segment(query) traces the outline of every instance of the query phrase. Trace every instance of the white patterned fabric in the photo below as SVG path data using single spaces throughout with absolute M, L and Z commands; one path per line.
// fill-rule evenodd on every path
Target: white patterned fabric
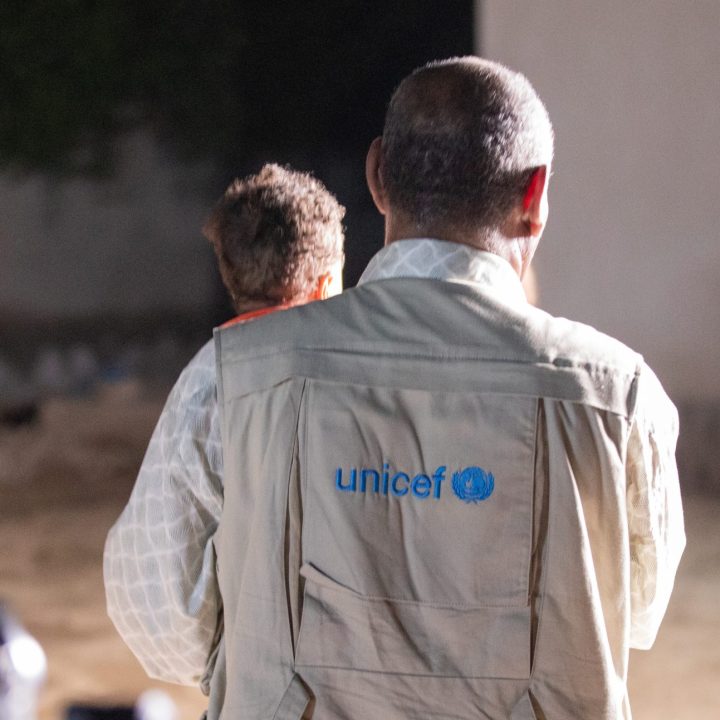
M 627 455 L 627 507 L 631 557 L 631 606 L 632 616 L 630 646 L 637 649 L 649 649 L 652 645 L 667 607 L 673 587 L 675 574 L 686 542 L 675 451 L 679 428 L 677 414 L 673 406 L 668 403 L 659 381 L 652 371 L 646 367 L 639 383 L 637 407 L 630 433 Z
M 507 262 L 498 256 L 460 244 L 429 238 L 396 241 L 380 250 L 370 261 L 357 284 L 393 278 L 428 278 L 461 283 L 477 283 L 492 289 L 494 294 L 501 295 L 512 302 L 526 302 L 525 294 L 518 276 Z
M 104 565 L 108 612 L 121 635 L 151 677 L 184 684 L 198 684 L 212 668 L 211 657 L 223 625 L 212 540 L 222 511 L 223 493 L 220 427 L 215 392 L 215 356 L 212 342 L 205 345 L 185 369 L 171 393 L 153 435 L 129 503 L 107 537 Z M 677 417 L 650 369 L 641 385 L 628 448 L 628 519 L 631 548 L 632 647 L 647 648 L 652 644 L 667 605 L 685 538 L 674 453 L 678 430 Z M 497 256 L 457 244 L 431 239 L 409 239 L 395 242 L 379 251 L 371 260 L 358 284 L 399 277 L 421 277 L 456 282 L 480 283 L 512 302 L 526 302 L 520 281 L 509 264 Z
M 170 394 L 151 439 L 129 502 L 108 535 L 105 548 L 104 571 L 108 613 L 125 641 L 151 677 L 184 684 L 197 684 L 202 677 L 215 642 L 221 611 L 217 589 L 212 541 L 222 509 L 223 496 L 221 436 L 215 392 L 215 354 L 212 340 L 202 348 L 183 371 Z

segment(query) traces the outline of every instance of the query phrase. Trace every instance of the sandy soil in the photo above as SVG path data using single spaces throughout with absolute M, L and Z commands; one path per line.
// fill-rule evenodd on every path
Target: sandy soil
M 131 704 L 142 690 L 157 686 L 168 692 L 178 705 L 182 720 L 197 718 L 206 705 L 199 690 L 150 681 L 115 632 L 105 614 L 101 561 L 105 534 L 118 515 L 130 491 L 149 435 L 162 406 L 162 397 L 150 395 L 138 385 L 126 384 L 107 387 L 92 400 L 55 400 L 44 406 L 41 423 L 31 428 L 0 433 L 0 596 L 12 604 L 28 629 L 42 643 L 49 660 L 49 676 L 41 699 L 40 720 L 60 720 L 68 703 Z M 630 682 L 635 720 L 697 720 L 720 717 L 720 615 L 717 604 L 720 587 L 720 497 L 690 497 L 685 500 L 689 542 L 669 612 L 653 651 L 632 654 Z
M 131 704 L 144 689 L 160 687 L 171 695 L 179 707 L 181 720 L 197 718 L 207 705 L 199 690 L 149 680 L 106 616 L 102 575 L 102 552 L 104 538 L 129 495 L 150 434 L 162 406 L 162 398 L 148 396 L 138 384 L 108 386 L 93 400 L 55 400 L 44 406 L 41 423 L 32 428 L 0 433 L 0 548 L 0 596 L 8 600 L 25 625 L 45 649 L 50 667 L 40 706 L 40 720 L 59 720 L 70 703 Z

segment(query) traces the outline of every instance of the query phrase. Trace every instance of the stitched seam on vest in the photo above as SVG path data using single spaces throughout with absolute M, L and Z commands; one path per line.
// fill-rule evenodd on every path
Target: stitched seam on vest
M 430 673 L 424 673 L 402 672 L 385 669 L 381 670 L 363 669 L 344 667 L 333 665 L 322 665 L 316 664 L 304 663 L 295 665 L 299 668 L 319 668 L 338 671 L 402 677 L 428 677 L 451 680 L 476 679 L 487 679 L 495 681 L 500 681 L 516 683 L 525 683 L 528 681 L 524 678 L 506 677 L 499 677 L 492 675 L 463 675 L 457 674 L 453 675 Z
M 284 702 L 285 698 L 288 694 L 293 686 L 293 682 L 296 676 L 296 673 L 293 673 L 287 687 L 276 708 L 272 716 L 273 720 L 277 719 L 277 714 L 281 708 Z
M 327 591 L 343 595 L 348 595 L 359 602 L 398 604 L 441 609 L 445 608 L 452 609 L 478 610 L 487 609 L 508 609 L 517 610 L 526 608 L 528 604 L 487 604 L 443 603 L 373 595 L 364 595 L 329 578 L 326 583 L 312 578 L 306 578 L 306 580 Z M 325 575 L 311 565 L 319 574 Z
M 501 364 L 512 364 L 520 366 L 535 366 L 548 369 L 593 371 L 628 378 L 637 378 L 641 372 L 637 367 L 625 370 L 617 366 L 594 363 L 580 358 L 574 359 L 560 356 L 555 358 L 512 358 L 460 351 L 455 352 L 441 351 L 393 351 L 373 350 L 371 341 L 363 343 L 350 343 L 343 346 L 316 346 L 281 345 L 268 348 L 265 352 L 244 352 L 238 357 L 223 359 L 223 366 L 243 364 L 251 360 L 261 360 L 279 355 L 308 354 L 329 354 L 360 356 L 376 359 L 389 359 L 465 361 L 478 361 Z
M 534 681 L 536 666 L 536 661 L 540 651 L 542 635 L 542 631 L 544 623 L 544 606 L 547 595 L 547 586 L 549 574 L 548 564 L 549 556 L 549 550 L 551 543 L 551 537 L 550 528 L 552 523 L 551 516 L 551 503 L 553 500 L 553 495 L 550 482 L 548 482 L 546 490 L 547 494 L 548 511 L 547 526 L 547 536 L 541 562 L 544 574 L 542 585 L 540 604 L 538 610 L 538 622 L 536 639 L 534 651 L 531 661 L 529 690 L 531 688 Z M 547 433 L 547 420 L 544 421 L 545 432 Z M 549 466 L 549 453 L 545 459 Z M 544 409 L 543 411 L 546 418 L 546 414 Z M 543 402 L 547 399 L 543 398 Z
M 305 378 L 303 389 L 302 405 L 303 415 L 303 423 L 302 430 L 303 434 L 302 441 L 302 464 L 301 468 L 305 469 L 309 468 L 308 453 L 308 428 L 309 422 L 312 385 L 313 378 Z M 306 503 L 308 496 L 308 490 L 307 486 L 308 482 L 307 472 L 303 472 L 300 483 L 301 487 L 301 502 Z M 301 553 L 304 558 L 304 534 L 301 530 Z M 310 383 L 311 387 L 305 392 L 306 386 Z M 304 510 L 303 517 L 303 521 L 307 514 Z M 297 431 L 300 432 L 300 427 Z
M 643 363 L 639 363 L 636 369 L 634 380 L 632 381 L 628 396 L 628 403 L 629 411 L 628 416 L 629 426 L 633 423 L 635 415 L 637 409 L 638 389 L 641 378 Z
M 300 543 L 301 567 L 304 556 L 304 521 L 308 513 L 305 504 L 308 498 L 307 484 L 308 452 L 308 426 L 309 408 L 311 395 L 310 388 L 308 390 L 308 379 L 306 378 L 303 384 L 300 407 L 298 415 L 298 439 L 300 439 L 300 432 L 302 432 L 302 441 L 299 451 L 302 458 L 301 462 L 300 493 L 301 503 L 303 507 L 303 521 L 300 533 Z M 299 573 L 300 568 L 297 569 L 300 576 L 299 585 L 299 625 L 295 651 L 293 659 L 293 667 L 296 667 L 296 659 L 303 637 L 306 632 L 307 623 L 302 622 L 305 609 L 305 599 L 307 580 Z
M 503 395 L 511 397 L 534 397 L 549 401 L 566 402 L 595 408 L 622 418 L 628 419 L 628 414 L 620 409 L 613 407 L 611 402 L 602 402 L 595 397 L 576 398 L 570 397 L 566 394 L 553 393 L 545 391 L 539 392 L 530 389 L 526 390 L 515 391 L 510 388 L 488 389 L 480 386 L 484 384 L 480 381 L 474 388 L 450 389 L 405 384 L 399 389 L 414 390 L 424 390 L 446 394 L 467 394 L 468 392 L 485 395 Z M 388 380 L 365 378 L 360 379 L 336 378 L 321 376 L 297 370 L 273 381 L 268 387 L 283 383 L 298 378 L 330 384 L 364 387 L 374 387 L 398 389 L 396 384 Z M 233 400 L 252 394 L 266 388 L 258 386 L 236 391 L 232 396 Z
M 302 582 L 298 572 L 302 564 L 302 526 L 300 522 L 300 547 L 296 550 L 300 556 L 297 567 L 290 567 L 291 550 L 290 545 L 291 540 L 290 535 L 291 524 L 290 511 L 290 493 L 292 492 L 293 472 L 296 454 L 298 465 L 300 456 L 299 441 L 299 429 L 307 380 L 303 380 L 298 401 L 298 408 L 294 432 L 294 439 L 291 460 L 289 465 L 287 481 L 285 531 L 284 583 L 285 587 L 288 619 L 290 634 L 290 641 L 293 658 L 293 663 L 297 647 L 297 639 L 294 634 L 300 630 L 294 627 L 292 609 L 293 598 L 290 574 L 298 573 L 298 583 Z M 299 625 L 302 608 L 298 607 L 298 624 Z M 300 601 L 300 592 L 296 601 Z M 302 492 L 298 486 L 297 493 Z
M 528 477 L 532 478 L 532 487 L 530 503 L 529 522 L 529 526 L 527 529 L 529 536 L 528 551 L 525 560 L 524 584 L 528 606 L 530 606 L 530 579 L 532 555 L 532 549 L 534 537 L 533 531 L 534 513 L 535 479 L 537 444 L 538 410 L 539 398 L 536 398 L 533 425 L 531 431 L 531 437 L 533 448 L 533 452 L 530 458 L 531 466 L 528 472 Z M 531 638 L 528 637 L 528 643 Z

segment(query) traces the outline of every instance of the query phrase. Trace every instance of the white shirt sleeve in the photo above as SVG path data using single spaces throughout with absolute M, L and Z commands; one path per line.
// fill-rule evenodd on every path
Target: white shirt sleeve
M 181 684 L 197 685 L 205 674 L 221 632 L 222 610 L 215 569 L 215 558 L 212 540 L 220 518 L 223 500 L 221 435 L 215 389 L 215 369 L 214 348 L 211 340 L 196 356 L 182 373 L 170 395 L 153 434 L 128 504 L 110 531 L 105 545 L 104 572 L 108 613 L 122 637 L 151 677 Z
M 684 524 L 675 454 L 678 431 L 678 418 L 676 409 L 665 393 L 658 379 L 649 367 L 644 366 L 638 382 L 637 407 L 629 437 L 627 466 L 627 503 L 631 564 L 631 622 L 630 647 L 649 650 L 653 643 L 669 602 L 679 561 L 685 546 Z

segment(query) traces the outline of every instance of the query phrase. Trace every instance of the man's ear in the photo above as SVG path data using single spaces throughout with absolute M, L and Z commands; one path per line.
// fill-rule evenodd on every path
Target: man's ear
M 330 273 L 325 273 L 319 277 L 310 298 L 312 300 L 326 300 L 329 296 L 329 290 L 332 278 Z
M 547 192 L 548 192 L 549 170 L 548 166 L 539 166 L 531 175 L 523 200 L 523 213 L 522 217 L 531 236 L 539 238 L 542 234 L 547 220 L 549 210 Z
M 313 290 L 309 296 L 308 301 L 321 300 L 327 299 L 342 292 L 342 272 L 341 267 L 337 270 L 333 270 L 322 275 L 318 279 Z
M 381 172 L 382 154 L 382 137 L 376 137 L 371 144 L 366 159 L 366 178 L 367 184 L 375 205 L 381 214 L 385 215 L 387 211 L 387 200 Z

